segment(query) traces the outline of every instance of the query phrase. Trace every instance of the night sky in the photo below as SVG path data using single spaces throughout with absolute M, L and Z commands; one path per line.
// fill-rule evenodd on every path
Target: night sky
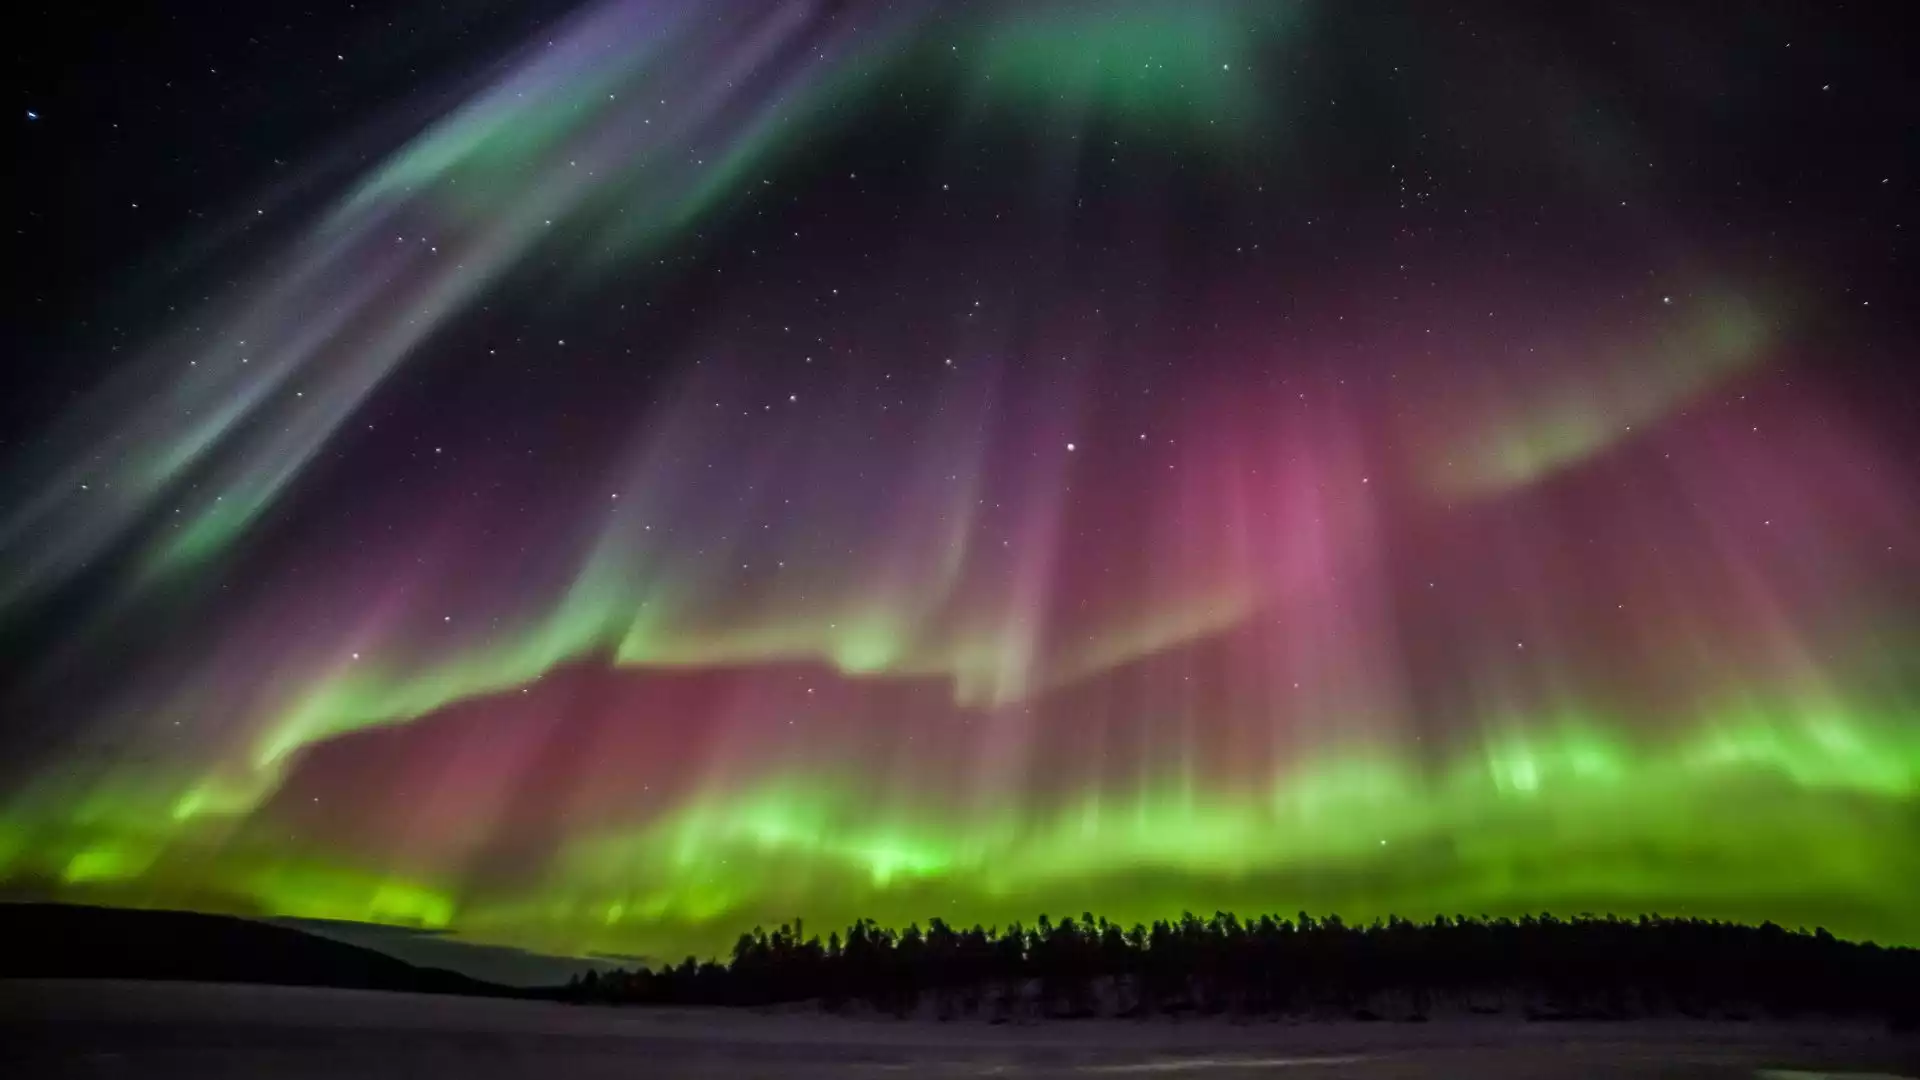
M 1651 912 L 1773 921 L 1920 944 L 1920 359 L 1914 266 L 1920 91 L 1897 32 L 1860 5 L 1109 0 L 1094 2 L 553 0 L 543 3 L 58 5 L 15 41 L 15 260 L 0 407 L 0 895 L 403 924 L 526 949 L 664 956 L 721 948 L 753 923 L 994 922 L 1089 909 L 1128 921 L 1220 909 L 1344 914 Z

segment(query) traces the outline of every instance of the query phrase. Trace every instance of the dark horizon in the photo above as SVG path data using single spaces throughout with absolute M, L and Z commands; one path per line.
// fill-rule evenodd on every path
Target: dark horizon
M 315 919 L 421 957 L 484 941 L 492 971 L 535 973 L 550 955 L 706 953 L 754 922 L 1000 922 L 1075 900 L 1132 923 L 1182 908 L 1400 913 L 1656 910 L 1920 945 L 1920 313 L 1912 249 L 1920 183 L 1920 87 L 1887 6 L 1634 0 L 1353 4 L 1327 0 L 497 0 L 301 9 L 188 1 L 120 10 L 60 4 L 20 37 L 14 290 L 0 381 L 0 895 Z
M 998 928 L 953 928 L 936 918 L 894 930 L 863 921 L 823 937 L 796 925 L 742 933 L 729 958 L 613 969 L 576 963 L 564 984 L 512 986 L 404 963 L 307 927 L 233 917 L 60 905 L 0 905 L 0 935 L 7 939 L 0 977 L 189 980 L 527 998 L 599 1005 L 762 1007 L 805 1004 L 829 1013 L 870 1010 L 904 1019 L 1013 1021 L 1200 1016 L 1283 1016 L 1409 1023 L 1466 1015 L 1554 1022 L 1673 1017 L 1740 1023 L 1757 1019 L 1885 1022 L 1896 1033 L 1920 1026 L 1920 951 L 1842 941 L 1825 932 L 1680 919 L 1529 916 L 1516 920 L 1432 919 L 1348 927 L 1336 916 L 1183 916 L 1127 928 L 1090 914 Z

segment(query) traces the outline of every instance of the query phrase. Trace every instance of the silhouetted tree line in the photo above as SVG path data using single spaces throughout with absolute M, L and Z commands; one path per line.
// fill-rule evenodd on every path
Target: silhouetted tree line
M 1920 981 L 1920 951 L 1841 941 L 1829 933 L 1691 919 L 1527 916 L 1516 920 L 1440 916 L 1426 924 L 1397 919 L 1351 928 L 1336 916 L 1241 919 L 1224 911 L 1206 919 L 1192 914 L 1128 928 L 1093 915 L 962 931 L 936 919 L 898 931 L 863 920 L 823 941 L 794 925 L 742 934 L 728 963 L 688 959 L 676 967 L 586 974 L 567 985 L 566 999 L 583 1002 L 757 1006 L 815 1000 L 827 1009 L 866 1007 L 903 1016 L 929 1012 L 940 1019 L 1184 1015 L 1313 1015 L 1418 1021 L 1437 1008 L 1544 1018 L 1593 1019 L 1679 1014 L 1740 1019 L 1758 1014 L 1880 1016 L 1903 1028 L 1914 1024 Z

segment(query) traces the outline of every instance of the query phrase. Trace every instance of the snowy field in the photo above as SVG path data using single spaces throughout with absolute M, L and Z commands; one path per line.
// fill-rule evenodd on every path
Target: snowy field
M 864 1077 L 1185 1078 L 1297 1077 L 1304 1080 L 1415 1078 L 1751 1078 L 1755 1080 L 1920 1075 L 1920 1042 L 1867 1027 L 1647 1022 L 1553 1025 L 1490 1018 L 1419 1025 L 1200 1021 L 1090 1021 L 1017 1026 L 834 1018 L 803 1011 L 641 1010 L 332 990 L 167 983 L 0 981 L 0 1075 L 10 1078 L 65 1077 L 499 1078 L 789 1078 Z

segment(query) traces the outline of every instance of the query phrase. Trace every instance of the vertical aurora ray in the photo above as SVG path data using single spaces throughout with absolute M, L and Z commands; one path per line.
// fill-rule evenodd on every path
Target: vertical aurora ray
M 241 287 L 189 318 L 163 321 L 102 389 L 7 465 L 0 613 L 49 643 L 5 706 L 43 726 L 0 792 L 0 892 L 412 924 L 536 948 L 671 955 L 716 949 L 753 921 L 1004 921 L 1068 907 L 1135 919 L 1191 907 L 1390 913 L 1640 910 L 1825 923 L 1840 932 L 1920 942 L 1920 563 L 1911 438 L 1865 417 L 1824 366 L 1831 313 L 1764 259 L 1722 253 L 1654 210 L 1624 215 L 1590 160 L 1520 209 L 1489 209 L 1440 182 L 1449 148 L 1415 134 L 1357 146 L 1357 128 L 1414 113 L 1468 141 L 1444 49 L 1344 66 L 1326 59 L 1378 25 L 1326 4 L 664 4 L 617 0 L 566 16 L 318 211 L 281 251 L 245 253 Z M 1510 93 L 1497 131 L 1564 133 L 1553 96 Z M 74 613 L 34 606 L 82 581 Z
M 48 590 L 128 533 L 147 536 L 149 572 L 165 572 L 218 555 L 264 512 L 401 362 L 552 236 L 600 227 L 579 217 L 617 190 L 636 241 L 685 227 L 724 185 L 740 181 L 739 164 L 710 177 L 698 147 L 716 144 L 750 160 L 766 153 L 765 121 L 809 87 L 789 78 L 768 99 L 740 100 L 744 78 L 806 44 L 819 70 L 858 46 L 821 27 L 818 5 L 786 2 L 724 34 L 702 18 L 699 4 L 616 2 L 588 6 L 512 67 L 501 81 L 399 149 L 254 278 L 263 284 L 187 320 L 189 327 L 133 362 L 45 442 L 53 448 L 19 471 L 25 496 L 0 524 L 1 604 Z M 662 94 L 692 85 L 692 100 L 668 109 Z

